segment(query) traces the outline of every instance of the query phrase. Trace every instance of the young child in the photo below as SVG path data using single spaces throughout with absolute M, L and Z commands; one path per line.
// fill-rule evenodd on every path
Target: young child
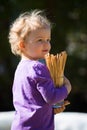
M 12 52 L 16 55 L 20 55 L 21 59 L 17 67 L 14 78 L 13 87 L 13 102 L 15 110 L 15 115 L 14 120 L 12 124 L 11 130 L 54 130 L 54 112 L 52 106 L 62 100 L 65 99 L 70 92 L 71 90 L 71 86 L 69 80 L 65 78 L 64 85 L 59 88 L 55 87 L 51 78 L 49 71 L 46 66 L 46 65 L 38 61 L 40 59 L 44 59 L 45 55 L 50 52 L 51 46 L 50 42 L 51 38 L 51 24 L 47 18 L 43 15 L 42 11 L 35 10 L 31 12 L 26 12 L 18 17 L 11 26 L 10 29 L 9 36 L 9 40 L 11 47 Z M 56 112 L 60 112 L 64 110 L 64 106 L 60 107 L 62 108 L 56 109 Z

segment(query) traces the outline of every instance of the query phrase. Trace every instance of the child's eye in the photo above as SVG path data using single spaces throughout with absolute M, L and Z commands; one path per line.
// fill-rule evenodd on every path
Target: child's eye
M 47 39 L 47 42 L 50 42 L 50 39 Z
M 38 42 L 42 42 L 44 40 L 40 39 L 39 38 Z

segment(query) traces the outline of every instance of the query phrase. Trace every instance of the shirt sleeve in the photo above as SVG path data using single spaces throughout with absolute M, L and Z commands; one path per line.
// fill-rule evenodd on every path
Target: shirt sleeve
M 55 87 L 52 79 L 51 78 L 49 71 L 45 65 L 40 64 L 36 66 L 35 65 L 34 69 L 36 73 L 36 82 L 38 91 L 40 92 L 44 100 L 49 104 L 53 105 L 66 98 L 67 98 L 68 93 L 66 87 L 64 85 L 59 88 Z

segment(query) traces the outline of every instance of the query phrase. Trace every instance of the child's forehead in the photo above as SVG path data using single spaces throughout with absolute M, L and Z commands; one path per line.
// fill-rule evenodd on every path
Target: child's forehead
M 41 36 L 46 35 L 44 36 L 48 35 L 47 36 L 49 35 L 49 37 L 51 33 L 51 29 L 49 28 L 38 28 L 40 29 L 33 30 L 29 33 L 32 35 Z
M 35 29 L 37 30 L 32 30 L 27 37 L 26 40 L 34 40 L 40 38 L 45 38 L 50 39 L 51 37 L 51 30 L 49 29 Z

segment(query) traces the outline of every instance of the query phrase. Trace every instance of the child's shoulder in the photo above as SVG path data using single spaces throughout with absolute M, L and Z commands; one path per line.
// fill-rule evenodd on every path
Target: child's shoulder
M 32 68 L 35 72 L 38 71 L 47 71 L 47 69 L 46 64 L 41 62 L 42 61 L 29 60 L 21 60 L 18 66 L 20 66 L 20 67 L 25 69 L 32 70 Z
M 36 74 L 38 74 L 39 76 L 42 75 L 40 76 L 45 75 L 43 76 L 49 75 L 49 71 L 45 63 L 42 63 L 41 61 L 37 61 L 33 64 L 33 68 Z
M 22 75 L 23 72 L 23 75 L 27 75 L 31 77 L 39 77 L 37 76 L 44 77 L 49 77 L 50 73 L 49 75 L 49 71 L 47 67 L 46 68 L 46 64 L 39 61 L 29 60 L 24 60 L 20 61 L 20 62 L 18 66 L 16 72 L 17 70 L 17 74 L 19 71 Z
M 42 70 L 43 71 L 47 69 L 46 65 L 44 65 L 46 64 L 39 61 L 35 61 L 37 62 L 34 62 L 33 66 L 34 70 L 35 68 L 39 70 Z

